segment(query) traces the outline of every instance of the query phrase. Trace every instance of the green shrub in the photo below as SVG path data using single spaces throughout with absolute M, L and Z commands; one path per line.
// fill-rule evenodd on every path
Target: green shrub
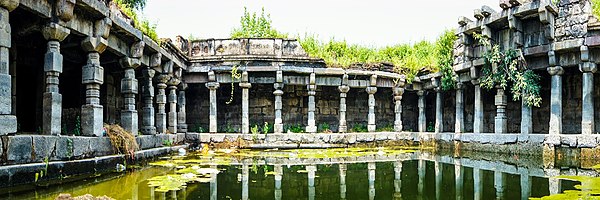
M 293 133 L 304 133 L 305 131 L 305 127 L 301 124 L 295 124 L 297 125 L 292 125 L 288 126 L 287 130 Z
M 354 124 L 352 128 L 351 128 L 349 132 L 358 132 L 356 133 L 363 132 L 368 132 L 368 128 L 366 124 L 357 123 L 355 124 Z
M 148 19 L 139 16 L 135 10 L 138 9 L 138 10 L 142 9 L 145 5 L 145 0 L 113 0 L 123 13 L 129 17 L 130 17 L 133 22 L 133 26 L 141 31 L 142 33 L 158 43 L 160 43 L 156 30 L 157 24 L 150 23 Z

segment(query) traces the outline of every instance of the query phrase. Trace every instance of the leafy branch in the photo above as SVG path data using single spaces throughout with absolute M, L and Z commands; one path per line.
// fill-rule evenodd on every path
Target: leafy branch
M 499 45 L 492 45 L 489 38 L 479 34 L 474 34 L 474 37 L 484 46 L 488 47 L 488 51 L 484 52 L 483 56 L 484 60 L 484 64 L 481 70 L 481 74 L 480 81 L 481 87 L 489 90 L 495 87 L 505 89 L 510 86 L 511 93 L 514 101 L 522 99 L 528 106 L 533 106 L 540 107 L 541 99 L 540 91 L 541 87 L 539 82 L 541 77 L 534 72 L 534 71 L 528 68 L 525 59 L 521 50 L 509 49 L 501 51 Z
M 227 105 L 231 104 L 233 102 L 234 98 L 234 92 L 235 84 L 235 80 L 237 80 L 241 79 L 242 75 L 238 71 L 239 66 L 235 65 L 233 65 L 231 71 L 231 93 L 229 101 L 226 102 Z

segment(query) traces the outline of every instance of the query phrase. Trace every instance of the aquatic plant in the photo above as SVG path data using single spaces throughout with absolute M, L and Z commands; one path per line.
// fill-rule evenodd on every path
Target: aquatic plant
M 530 200 L 567 200 L 590 199 L 598 199 L 600 194 L 600 177 L 578 176 L 558 176 L 555 178 L 562 179 L 576 181 L 580 182 L 580 184 L 575 186 L 576 190 L 566 190 L 562 193 L 550 195 L 539 198 L 530 198 Z
M 180 190 L 189 183 L 198 182 L 202 181 L 198 176 L 192 173 L 183 174 L 169 175 L 158 176 L 148 179 L 148 186 L 157 188 L 154 191 L 159 192 L 179 191 Z
M 131 133 L 125 130 L 119 125 L 109 125 L 105 124 L 104 127 L 106 130 L 106 134 L 109 138 L 112 146 L 118 153 L 127 154 L 134 159 L 135 153 L 139 148 L 139 147 L 135 138 Z

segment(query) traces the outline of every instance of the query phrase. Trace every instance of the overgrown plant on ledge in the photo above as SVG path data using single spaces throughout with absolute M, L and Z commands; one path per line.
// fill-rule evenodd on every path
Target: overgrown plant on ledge
M 454 43 L 457 38 L 453 31 L 446 31 L 441 35 L 440 35 L 435 44 L 436 46 L 436 50 L 437 64 L 441 73 L 442 73 L 441 80 L 441 84 L 442 90 L 450 90 L 455 88 L 456 84 L 456 78 L 454 75 L 453 66 L 452 68 L 453 61 L 453 57 Z
M 142 10 L 145 5 L 145 0 L 112 0 L 122 12 L 130 18 L 133 22 L 133 26 L 143 32 L 142 33 L 150 38 L 154 41 L 160 44 L 157 32 L 156 33 L 157 24 L 150 23 L 149 19 L 139 16 L 136 10 Z
M 501 52 L 499 45 L 492 45 L 488 38 L 479 34 L 474 34 L 474 36 L 482 45 L 487 46 L 489 50 L 483 53 L 484 64 L 481 70 L 481 74 L 480 81 L 481 87 L 489 90 L 496 87 L 504 89 L 509 86 L 514 101 L 522 99 L 527 105 L 539 107 L 541 102 L 541 98 L 540 91 L 541 87 L 539 82 L 541 78 L 533 70 L 529 69 L 521 51 L 509 48 Z

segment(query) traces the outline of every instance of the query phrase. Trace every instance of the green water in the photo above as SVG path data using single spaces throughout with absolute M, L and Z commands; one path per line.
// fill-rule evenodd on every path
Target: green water
M 141 168 L 129 169 L 124 173 L 115 173 L 63 184 L 45 187 L 39 186 L 32 190 L 20 191 L 12 190 L 0 195 L 4 199 L 53 199 L 60 193 L 70 193 L 76 195 L 91 194 L 95 196 L 105 195 L 117 199 L 282 199 L 527 199 L 531 197 L 540 197 L 575 189 L 580 182 L 571 180 L 563 180 L 545 176 L 542 169 L 526 168 L 501 164 L 492 161 L 464 160 L 456 165 L 447 161 L 451 156 L 423 156 L 417 151 L 391 151 L 379 149 L 361 149 L 349 152 L 313 150 L 289 151 L 245 151 L 240 153 L 192 154 L 182 157 L 163 158 L 158 167 L 147 165 Z M 167 174 L 177 175 L 177 168 L 195 166 L 218 169 L 219 173 L 200 182 L 188 183 L 186 187 L 178 191 L 158 192 L 148 186 L 148 179 Z M 165 163 L 174 165 L 165 168 Z

